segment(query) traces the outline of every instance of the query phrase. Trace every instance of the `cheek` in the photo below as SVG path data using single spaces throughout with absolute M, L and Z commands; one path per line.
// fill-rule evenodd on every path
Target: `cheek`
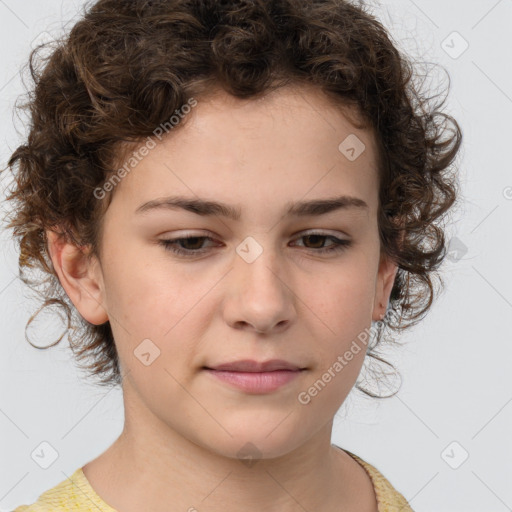
M 355 382 L 365 358 L 371 325 L 374 295 L 374 282 L 370 277 L 372 273 L 370 260 L 360 256 L 333 270 L 332 275 L 324 276 L 316 281 L 302 282 L 306 304 L 305 313 L 310 319 L 305 323 L 310 331 L 309 336 L 315 340 L 315 351 L 318 359 L 317 376 L 332 390 L 324 394 L 324 399 L 336 401 L 346 393 Z
M 186 369 L 196 352 L 195 340 L 201 339 L 202 334 L 209 324 L 212 308 L 209 294 L 218 280 L 217 274 L 210 279 L 185 274 L 175 267 L 158 263 L 128 265 L 126 259 L 124 266 L 111 265 L 107 271 L 109 278 L 106 284 L 109 299 L 108 310 L 113 332 L 121 359 L 129 365 L 134 356 L 145 347 L 152 353 L 156 352 L 159 358 L 155 360 L 155 368 L 161 365 L 184 374 L 186 379 Z M 128 273 L 128 267 L 133 270 Z
M 313 280 L 309 279 L 303 283 L 305 302 L 318 317 L 323 320 L 333 334 L 350 336 L 354 334 L 352 328 L 364 328 L 370 323 L 374 297 L 374 282 L 370 277 L 372 273 L 369 267 L 359 264 L 358 265 L 344 266 L 332 270 L 331 274 L 320 279 Z
M 310 339 L 315 339 L 315 351 L 316 363 L 310 378 L 299 396 L 299 402 L 308 406 L 313 412 L 309 417 L 326 418 L 334 414 L 341 406 L 355 384 L 365 360 L 371 325 L 371 309 L 373 297 L 371 288 L 365 280 L 347 277 L 347 279 L 338 279 L 331 283 L 324 293 L 317 290 L 311 298 L 314 305 L 311 309 L 315 315 L 307 323 Z
M 178 268 L 173 266 L 158 254 L 158 249 L 154 248 L 141 250 L 139 246 L 135 245 L 122 253 L 113 251 L 105 267 L 105 282 L 109 312 L 113 314 L 118 321 L 124 323 L 128 331 L 140 333 L 147 329 L 154 333 L 161 335 L 170 329 L 192 306 L 198 300 L 194 298 L 200 295 L 204 287 L 196 280 L 187 278 Z M 159 256 L 151 256 L 150 252 Z

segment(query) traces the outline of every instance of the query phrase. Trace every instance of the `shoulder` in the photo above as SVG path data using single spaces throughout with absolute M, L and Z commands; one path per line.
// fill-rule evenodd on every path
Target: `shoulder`
M 343 450 L 358 462 L 367 472 L 373 484 L 377 499 L 379 512 L 395 512 L 399 511 L 404 512 L 414 512 L 403 495 L 397 490 L 391 484 L 382 474 L 377 468 L 353 453 L 345 449 Z
M 78 468 L 71 476 L 65 479 L 52 488 L 44 492 L 40 495 L 35 503 L 28 505 L 21 505 L 12 512 L 69 512 L 79 510 L 83 511 L 106 512 L 110 512 L 111 509 L 105 508 L 99 497 L 92 492 L 84 476 L 81 468 Z

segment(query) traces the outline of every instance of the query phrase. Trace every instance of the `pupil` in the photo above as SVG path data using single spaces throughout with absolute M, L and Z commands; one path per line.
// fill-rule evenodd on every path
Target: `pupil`
M 318 241 L 323 238 L 323 235 L 308 235 L 306 236 L 310 241 L 312 237 L 313 239 L 313 245 L 315 245 L 315 238 Z M 320 246 L 322 245 L 320 242 Z
M 196 241 L 196 242 L 199 241 L 199 247 L 187 247 L 185 248 L 192 249 L 199 249 L 202 244 L 201 240 L 203 240 L 199 237 L 191 237 L 184 240 L 185 245 L 186 244 L 189 244 L 194 245 L 193 242 Z

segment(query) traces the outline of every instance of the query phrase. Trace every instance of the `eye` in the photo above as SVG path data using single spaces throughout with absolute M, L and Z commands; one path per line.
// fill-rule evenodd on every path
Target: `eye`
M 168 239 L 160 240 L 159 243 L 167 250 L 179 255 L 190 256 L 198 255 L 207 252 L 205 249 L 201 248 L 204 240 L 214 240 L 210 237 L 204 236 L 194 236 L 192 237 L 184 237 L 172 239 Z M 180 246 L 184 243 L 185 248 Z
M 214 241 L 213 238 L 206 236 L 190 236 L 171 239 L 163 239 L 158 242 L 166 250 L 178 255 L 188 257 L 192 257 L 204 254 L 209 251 L 203 247 L 204 241 Z M 313 253 L 327 254 L 342 252 L 352 244 L 352 240 L 340 239 L 334 236 L 316 232 L 314 233 L 309 233 L 298 238 L 297 240 L 305 239 L 307 245 L 314 245 L 310 248 Z M 326 247 L 323 246 L 326 240 L 331 240 L 332 244 Z
M 307 243 L 316 246 L 321 245 L 322 247 L 313 247 L 313 249 L 318 249 L 313 252 L 320 253 L 325 253 L 340 252 L 346 249 L 351 245 L 351 241 L 344 239 L 340 239 L 332 235 L 328 235 L 320 233 L 309 233 L 299 238 L 299 240 L 302 239 L 307 240 Z M 329 238 L 333 243 L 325 248 L 323 243 Z

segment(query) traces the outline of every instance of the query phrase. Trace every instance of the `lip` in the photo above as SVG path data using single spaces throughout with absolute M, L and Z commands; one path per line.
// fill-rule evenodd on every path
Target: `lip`
M 220 380 L 247 393 L 260 394 L 273 392 L 297 378 L 305 369 L 283 360 L 272 360 L 264 362 L 259 362 L 251 360 L 243 360 L 234 362 L 217 365 L 213 368 L 207 367 L 203 368 L 207 373 Z
M 303 369 L 297 365 L 281 359 L 272 359 L 264 362 L 260 362 L 253 360 L 242 360 L 220 364 L 205 368 L 212 370 L 238 372 L 272 372 L 278 370 L 286 370 L 295 371 Z
M 243 372 L 215 370 L 206 368 L 205 371 L 220 380 L 245 392 L 256 394 L 269 393 L 275 391 L 298 377 L 304 370 L 278 370 L 266 372 Z

